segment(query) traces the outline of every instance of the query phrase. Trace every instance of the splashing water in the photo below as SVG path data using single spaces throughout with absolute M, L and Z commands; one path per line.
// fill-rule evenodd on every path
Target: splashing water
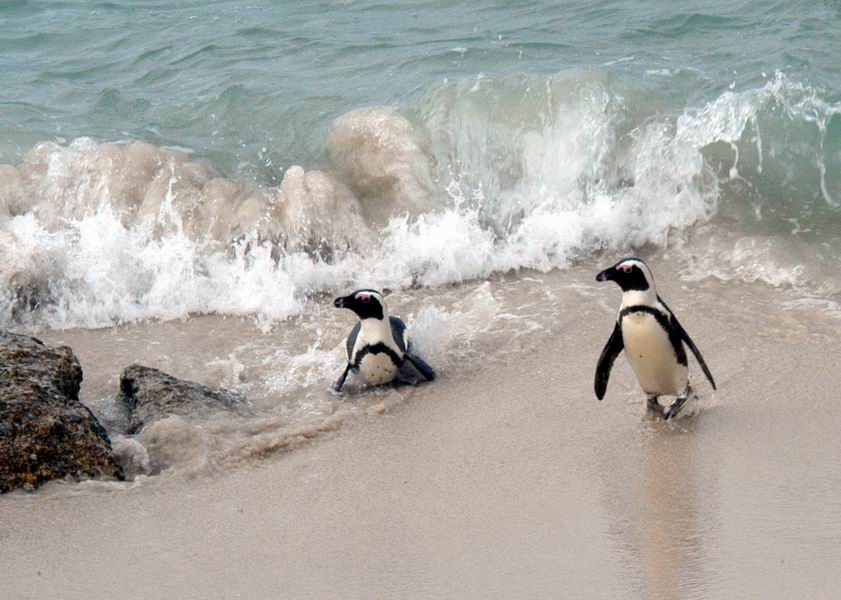
M 779 164 L 806 158 L 812 163 L 786 183 L 808 202 L 797 204 L 800 227 L 838 217 L 838 185 L 829 162 L 839 158 L 830 131 L 841 107 L 822 100 L 817 91 L 778 74 L 760 89 L 724 93 L 711 102 L 673 116 L 649 91 L 600 74 L 571 72 L 544 77 L 481 78 L 431 86 L 403 115 L 389 107 L 351 111 L 335 121 L 327 140 L 333 167 L 321 172 L 291 166 L 278 189 L 227 179 L 183 152 L 142 143 L 102 144 L 83 138 L 68 145 L 40 144 L 19 165 L 0 168 L 0 246 L 7 259 L 1 268 L 0 322 L 68 327 L 96 327 L 148 318 L 171 319 L 195 313 L 254 315 L 261 327 L 299 313 L 309 296 L 371 281 L 396 289 L 460 282 L 521 268 L 555 269 L 605 248 L 619 252 L 649 244 L 667 246 L 716 216 L 741 219 L 745 234 L 773 236 L 791 212 L 791 199 L 781 203 L 762 191 L 780 178 Z M 802 136 L 798 146 L 786 142 L 794 134 Z

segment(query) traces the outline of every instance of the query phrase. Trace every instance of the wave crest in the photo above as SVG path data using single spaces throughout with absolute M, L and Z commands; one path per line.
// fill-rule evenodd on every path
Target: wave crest
M 326 140 L 327 169 L 287 168 L 279 188 L 228 179 L 185 151 L 139 143 L 99 143 L 83 138 L 66 145 L 40 143 L 17 166 L 0 165 L 0 249 L 6 259 L 0 267 L 0 323 L 27 322 L 55 327 L 98 326 L 145 318 L 177 318 L 193 312 L 256 316 L 264 326 L 300 311 L 309 295 L 355 285 L 401 287 L 459 282 L 517 268 L 553 269 L 606 248 L 621 252 L 648 244 L 661 246 L 719 215 L 740 220 L 744 227 L 773 232 L 783 222 L 790 231 L 791 197 L 799 198 L 799 215 L 837 218 L 836 148 L 831 133 L 838 125 L 839 106 L 824 102 L 816 91 L 779 75 L 759 89 L 726 93 L 699 107 L 676 110 L 645 88 L 597 73 L 568 72 L 549 77 L 478 78 L 434 85 L 402 113 L 390 107 L 368 107 L 349 112 L 335 120 Z M 783 183 L 796 191 L 779 201 L 780 173 L 801 165 Z

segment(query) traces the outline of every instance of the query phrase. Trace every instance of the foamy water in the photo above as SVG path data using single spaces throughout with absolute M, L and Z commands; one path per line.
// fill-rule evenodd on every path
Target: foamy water
M 277 188 L 231 180 L 186 153 L 141 143 L 99 143 L 83 137 L 69 144 L 43 143 L 27 154 L 21 164 L 0 169 L 1 227 L 3 297 L 0 306 L 3 326 L 98 327 L 151 318 L 170 319 L 193 314 L 255 315 L 262 328 L 303 311 L 310 296 L 368 282 L 395 289 L 458 283 L 520 268 L 560 269 L 597 251 L 626 252 L 651 244 L 660 248 L 687 244 L 696 225 L 713 222 L 728 227 L 734 218 L 744 238 L 762 238 L 754 245 L 738 240 L 732 260 L 766 265 L 748 269 L 719 262 L 714 272 L 721 277 L 743 276 L 773 284 L 794 283 L 772 274 L 768 253 L 810 233 L 816 243 L 833 240 L 839 192 L 827 169 L 828 125 L 841 108 L 822 101 L 815 91 L 778 74 L 760 89 L 726 93 L 709 103 L 671 117 L 646 105 L 646 93 L 611 77 L 584 73 L 564 73 L 549 77 L 484 78 L 432 87 L 415 109 L 369 108 L 349 112 L 335 121 L 325 142 L 332 164 L 324 171 L 291 166 Z M 791 207 L 759 192 L 780 176 L 778 165 L 804 149 L 788 147 L 789 129 L 811 127 L 812 172 L 793 173 L 788 184 L 801 192 L 811 186 L 813 198 L 797 207 L 799 217 L 792 224 Z M 810 265 L 790 265 L 790 279 Z M 734 253 L 730 243 L 710 252 Z M 839 257 L 831 245 L 829 259 Z
M 352 314 L 314 303 L 310 311 L 261 333 L 252 320 L 214 316 L 196 317 L 183 321 L 149 322 L 102 329 L 76 329 L 41 333 L 49 342 L 73 346 L 86 370 L 81 395 L 110 432 L 117 452 L 131 481 L 149 475 L 183 476 L 210 473 L 270 454 L 294 448 L 314 438 L 334 431 L 352 421 L 377 416 L 412 399 L 418 389 L 412 386 L 365 388 L 351 375 L 340 395 L 329 389 L 345 367 L 345 337 L 355 321 Z M 446 379 L 459 380 L 504 360 L 511 351 L 531 352 L 546 338 L 560 300 L 533 277 L 525 281 L 487 282 L 411 294 L 395 292 L 388 296 L 390 311 L 406 320 L 412 346 Z M 139 435 L 127 435 L 128 421 L 118 395 L 120 373 L 129 362 L 139 362 L 182 377 L 234 390 L 247 400 L 234 412 L 171 415 L 146 426 Z M 130 487 L 136 483 L 105 485 L 107 489 Z

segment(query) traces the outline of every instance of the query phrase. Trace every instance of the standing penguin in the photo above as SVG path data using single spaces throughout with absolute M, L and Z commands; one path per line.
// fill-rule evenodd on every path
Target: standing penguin
M 599 401 L 604 397 L 611 369 L 616 358 L 623 349 L 642 389 L 646 393 L 648 409 L 662 415 L 664 419 L 670 419 L 678 414 L 691 392 L 688 377 L 688 362 L 684 342 L 693 353 L 714 390 L 716 386 L 712 376 L 700 352 L 672 312 L 657 294 L 652 275 L 648 267 L 641 259 L 626 257 L 613 266 L 600 272 L 596 277 L 596 281 L 614 280 L 623 290 L 622 302 L 613 332 L 599 358 L 595 378 L 595 392 Z M 658 399 L 661 395 L 676 396 L 674 403 L 666 410 L 659 404 Z
M 336 307 L 349 309 L 358 315 L 360 320 L 355 325 L 347 339 L 348 363 L 343 373 L 334 386 L 334 391 L 341 391 L 349 372 L 355 372 L 365 384 L 380 385 L 394 381 L 406 359 L 428 380 L 434 380 L 436 375 L 432 368 L 424 361 L 410 352 L 406 345 L 404 337 L 406 326 L 402 320 L 394 316 L 389 316 L 383 296 L 377 291 L 370 289 L 359 289 L 347 296 L 337 298 L 334 303 Z

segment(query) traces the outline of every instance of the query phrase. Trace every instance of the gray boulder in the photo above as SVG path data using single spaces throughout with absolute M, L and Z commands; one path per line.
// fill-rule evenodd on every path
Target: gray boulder
M 0 331 L 0 494 L 17 488 L 33 489 L 48 481 L 58 479 L 115 478 L 122 479 L 122 471 L 113 454 L 107 433 L 92 413 L 79 399 L 79 390 L 83 375 L 80 364 L 69 347 L 48 347 L 38 339 Z
M 133 365 L 126 368 L 121 375 L 119 401 L 125 405 L 129 420 L 129 434 L 137 433 L 146 425 L 166 416 L 175 415 L 190 417 L 205 416 L 221 411 L 238 411 L 243 403 L 242 397 L 232 392 L 221 388 L 213 388 L 179 379 L 155 369 L 138 365 Z

